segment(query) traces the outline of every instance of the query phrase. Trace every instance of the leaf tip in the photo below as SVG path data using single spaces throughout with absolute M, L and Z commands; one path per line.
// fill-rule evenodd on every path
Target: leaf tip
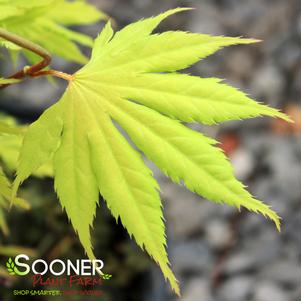
M 260 43 L 264 41 L 260 39 L 254 39 L 250 38 L 247 40 L 250 40 L 250 43 Z
M 185 11 L 197 9 L 194 7 L 177 7 L 179 8 L 175 8 L 174 10 L 181 11 Z
M 239 37 L 240 43 L 241 44 L 248 44 L 261 43 L 262 41 L 263 40 L 253 38 L 249 38 Z
M 295 121 L 288 115 L 284 113 L 279 110 L 275 110 L 277 111 L 274 115 L 274 117 L 279 118 L 289 123 L 295 123 Z
M 193 10 L 196 8 L 192 7 L 179 7 L 169 10 L 162 14 L 163 15 L 166 17 L 167 17 L 174 14 L 185 11 Z
M 260 212 L 265 216 L 271 219 L 274 223 L 278 232 L 280 233 L 281 231 L 281 220 L 282 220 L 280 216 L 273 210 L 270 207 L 265 211 Z
M 281 217 L 279 217 L 276 213 L 276 218 L 273 220 L 277 229 L 280 234 L 281 232 L 281 219 L 282 221 Z
M 176 295 L 180 298 L 182 296 L 181 293 L 179 285 L 177 284 L 175 289 L 174 287 L 174 291 Z
M 107 25 L 110 26 L 115 29 L 117 28 L 117 22 L 114 18 L 110 17 L 107 19 Z

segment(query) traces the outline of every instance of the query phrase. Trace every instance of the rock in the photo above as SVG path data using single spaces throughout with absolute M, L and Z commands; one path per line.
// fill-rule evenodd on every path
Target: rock
M 301 291 L 301 287 L 298 287 L 292 294 L 292 299 L 290 300 L 295 301 L 300 301 Z
M 271 281 L 283 284 L 284 285 L 291 285 L 300 286 L 301 276 L 301 268 L 300 264 L 296 263 L 297 262 L 290 260 L 286 259 L 281 261 L 276 261 L 274 264 L 270 265 L 264 270 L 262 274 L 262 278 L 271 280 Z
M 171 256 L 173 260 L 173 266 L 177 274 L 190 273 L 199 273 L 210 270 L 212 267 L 213 262 L 213 258 L 209 248 L 207 244 L 202 242 L 194 241 L 189 242 L 185 241 L 178 244 L 173 245 L 172 255 Z
M 301 88 L 299 83 L 300 83 L 301 79 L 301 67 L 300 65 L 295 74 L 295 76 L 293 80 L 293 87 L 294 91 L 296 94 L 297 95 L 301 92 Z M 300 51 L 299 49 L 299 58 L 298 58 L 300 61 L 300 55 L 301 57 Z M 300 103 L 300 98 L 299 100 L 299 105 Z
M 277 285 L 271 282 L 263 281 L 265 282 L 261 282 L 256 285 L 256 289 L 254 291 L 254 301 L 290 301 L 291 299 L 287 293 Z
M 297 32 L 301 38 L 301 16 L 299 13 L 299 16 L 297 20 Z
M 263 269 L 276 260 L 278 260 L 281 255 L 282 246 L 281 242 L 281 237 L 275 228 L 272 224 L 269 225 L 267 220 L 261 218 L 263 227 L 262 225 L 260 232 L 248 237 L 241 245 L 240 250 L 249 256 L 253 258 L 254 262 L 254 267 Z
M 264 176 L 260 177 L 258 177 L 252 188 L 252 192 L 258 199 L 263 200 L 267 204 L 271 206 L 279 215 L 283 217 L 287 215 L 290 209 L 290 208 L 287 204 L 287 194 L 281 190 L 281 188 L 272 176 L 268 177 Z
M 237 31 L 243 28 L 246 35 L 250 30 L 251 30 L 258 21 L 258 19 L 264 19 L 260 17 L 265 14 L 267 10 L 266 6 L 264 2 L 260 0 L 254 0 L 246 2 L 238 2 L 234 0 L 228 0 L 224 2 L 227 9 L 228 7 L 227 14 L 225 13 L 222 15 L 225 16 L 225 25 L 233 30 L 234 29 Z M 257 37 L 254 35 L 250 35 L 248 36 Z
M 262 159 L 265 155 L 269 146 L 269 141 L 267 141 L 267 132 L 250 131 L 250 127 L 249 129 L 245 128 L 245 130 L 242 134 L 243 138 L 243 144 L 245 148 L 253 154 L 256 158 L 257 163 L 258 159 Z
M 276 187 L 278 187 L 285 196 L 287 200 L 296 200 L 299 204 L 299 200 L 301 195 L 301 188 L 300 181 L 301 175 L 300 160 L 295 152 L 293 139 L 290 137 L 281 137 L 273 140 L 270 146 L 269 152 L 267 156 L 265 161 L 269 166 L 272 171 L 273 175 L 273 180 Z
M 198 300 L 203 301 L 213 301 L 213 299 L 210 288 L 209 281 L 205 278 L 194 278 L 189 284 L 185 290 L 182 299 L 181 297 L 181 301 L 194 301 Z
M 255 165 L 255 161 L 253 155 L 252 157 L 252 153 L 247 150 L 247 149 L 240 147 L 231 155 L 230 159 L 232 164 L 233 164 L 235 175 L 239 180 L 246 180 L 251 174 L 253 170 Z
M 295 210 L 295 212 L 291 213 L 289 217 L 285 220 L 284 228 L 283 231 L 287 240 L 292 243 L 288 244 L 293 248 L 299 252 L 300 259 L 301 257 L 301 238 L 299 229 L 301 228 L 300 210 Z
M 273 102 L 279 99 L 283 92 L 285 80 L 282 74 L 278 68 L 271 62 L 265 64 L 258 68 L 255 74 L 251 88 L 252 91 L 256 91 L 257 97 L 260 99 L 265 98 L 269 104 L 272 100 Z
M 165 208 L 166 212 L 166 217 L 169 221 L 169 225 L 172 229 L 172 233 L 176 238 L 187 237 L 194 234 L 201 232 L 209 216 L 212 216 L 217 209 L 215 205 L 201 199 L 201 198 L 185 189 L 185 188 L 172 183 L 169 183 L 162 188 L 162 196 L 166 204 Z
M 244 276 L 237 276 L 232 278 L 231 278 L 224 283 L 220 289 L 218 295 L 220 298 L 220 300 L 227 301 L 236 301 L 249 300 L 251 294 L 254 287 L 254 281 L 252 277 Z
M 214 220 L 210 220 L 206 223 L 205 230 L 205 236 L 208 241 L 208 242 L 213 248 L 220 249 L 224 248 L 230 242 L 232 234 L 231 231 L 229 224 L 221 219 L 212 219 Z
M 288 43 L 284 43 L 278 50 L 277 53 L 279 57 L 280 58 L 278 62 L 281 67 L 285 70 L 289 72 L 290 72 L 296 68 L 296 62 L 300 60 L 301 56 L 299 44 L 298 45 L 297 39 L 291 39 Z M 296 88 L 298 92 L 299 91 L 301 90 L 299 85 L 297 85 L 298 77 L 300 81 L 300 78 L 297 74 L 294 81 L 296 85 L 296 86 L 293 87 Z M 299 70 L 300 72 L 300 67 Z
M 152 265 L 150 273 L 151 281 L 151 285 L 147 285 L 145 291 L 145 296 L 142 301 L 152 301 L 154 300 L 159 301 L 163 301 L 167 300 L 168 296 L 169 291 L 170 293 L 170 288 L 166 282 L 163 279 L 162 273 L 159 267 L 155 265 Z
M 223 274 L 230 275 L 239 273 L 243 273 L 251 270 L 255 268 L 256 268 L 256 261 L 250 254 L 246 253 L 245 254 L 245 250 L 240 251 L 242 252 L 236 253 L 232 253 L 225 263 L 222 270 Z
M 261 38 L 265 37 L 270 38 L 273 36 L 279 37 L 279 35 L 285 34 L 287 35 L 289 24 L 289 17 L 291 13 L 291 6 L 286 3 L 282 1 L 274 1 L 274 5 L 272 7 L 267 5 L 261 6 L 261 11 L 256 11 L 258 12 L 257 17 L 257 21 L 254 25 L 250 31 L 251 35 L 256 37 Z M 256 6 L 260 9 L 260 6 L 257 5 L 259 1 L 264 5 L 264 2 L 260 0 L 257 0 Z
M 193 6 L 197 8 L 191 18 L 189 23 L 189 27 L 191 32 L 200 32 L 213 35 L 223 35 L 224 33 L 223 29 L 220 23 L 221 18 L 222 19 L 218 9 L 214 6 L 211 4 L 203 3 L 199 3 L 195 2 Z
M 235 86 L 237 86 L 237 83 L 241 83 L 244 79 L 248 79 L 251 73 L 252 74 L 253 73 L 255 66 L 254 57 L 252 57 L 251 53 L 251 49 L 245 49 L 238 48 L 234 49 L 231 49 L 227 55 L 228 59 L 225 62 L 227 70 L 229 70 L 229 76 L 227 76 L 227 82 L 230 80 L 235 80 L 234 85 Z M 235 64 L 232 63 L 235 62 Z

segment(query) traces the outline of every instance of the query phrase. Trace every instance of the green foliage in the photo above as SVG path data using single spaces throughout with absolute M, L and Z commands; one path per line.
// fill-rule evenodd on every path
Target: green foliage
M 4 174 L 3 170 L 0 167 L 0 228 L 3 232 L 3 233 L 7 235 L 9 231 L 8 228 L 3 210 L 5 207 L 6 209 L 8 205 L 8 201 L 10 198 L 10 192 L 11 194 L 10 188 L 10 184 L 8 180 Z
M 18 160 L 20 149 L 22 145 L 23 136 L 25 132 L 24 130 L 21 135 L 0 135 L 0 157 L 1 161 L 5 164 L 5 166 L 10 172 L 14 172 L 16 169 L 18 164 Z M 37 177 L 53 177 L 53 172 L 52 165 L 48 162 L 35 171 L 34 175 Z M 11 128 L 12 131 L 16 130 L 15 128 Z M 0 123 L 0 132 L 1 130 L 1 121 Z
M 3 163 L 7 169 L 11 172 L 15 172 L 16 168 L 17 168 L 18 158 L 20 150 L 22 144 L 23 136 L 27 129 L 27 126 L 23 126 L 17 125 L 16 121 L 13 117 L 6 115 L 0 114 L 0 158 Z M 53 175 L 52 165 L 48 163 L 40 167 L 34 174 L 35 176 L 40 177 L 46 177 L 44 176 L 52 177 Z
M 5 168 L 12 172 L 16 171 L 18 157 L 22 143 L 23 137 L 26 127 L 17 125 L 15 119 L 9 116 L 0 115 L 0 161 L 4 164 Z M 0 166 L 0 228 L 3 233 L 7 235 L 9 231 L 5 218 L 5 211 L 8 209 L 11 198 L 11 184 L 9 180 L 4 173 Z M 33 175 L 40 177 L 45 176 L 52 176 L 53 174 L 52 168 L 49 164 L 45 164 L 38 169 Z M 29 209 L 30 205 L 24 200 L 18 197 L 15 204 L 24 209 Z
M 5 219 L 5 215 L 4 210 L 8 209 L 12 193 L 11 188 L 11 184 L 7 177 L 5 175 L 1 167 L 0 168 L 0 228 L 6 236 L 9 232 L 9 230 Z M 28 203 L 23 199 L 19 198 L 14 199 L 16 200 L 15 205 L 16 205 L 23 208 L 24 209 L 29 209 L 30 207 Z
M 8 245 L 4 246 L 0 244 L 0 255 L 3 256 L 16 256 L 19 254 L 26 254 L 31 257 L 35 257 L 37 256 L 37 252 L 34 249 L 30 248 L 22 247 L 14 245 Z
M 89 257 L 94 258 L 89 230 L 93 223 L 99 192 L 103 196 L 114 217 L 120 220 L 139 246 L 147 251 L 159 265 L 175 292 L 180 293 L 177 281 L 170 268 L 165 248 L 166 244 L 165 232 L 158 184 L 139 154 L 116 128 L 115 122 L 123 128 L 137 147 L 167 175 L 176 183 L 184 183 L 188 189 L 217 203 L 224 203 L 258 212 L 270 218 L 280 227 L 279 216 L 266 205 L 252 197 L 234 177 L 231 165 L 221 150 L 215 146 L 216 141 L 190 129 L 181 123 L 195 121 L 207 124 L 266 115 L 279 117 L 289 121 L 287 116 L 274 109 L 253 101 L 243 93 L 222 83 L 219 79 L 210 78 L 204 79 L 175 72 L 186 68 L 225 46 L 257 42 L 249 39 L 219 37 L 183 32 L 165 32 L 161 34 L 151 34 L 158 24 L 169 15 L 186 9 L 172 10 L 158 16 L 134 23 L 114 34 L 109 22 L 95 41 L 91 58 L 88 64 L 75 73 L 63 97 L 54 105 L 45 111 L 39 119 L 31 125 L 25 135 L 13 189 L 14 194 L 22 182 L 41 166 L 51 160 L 54 168 L 55 187 L 62 205 L 65 209 Z
M 37 43 L 44 47 L 53 54 L 60 56 L 66 59 L 81 63 L 86 63 L 86 57 L 80 51 L 74 42 L 91 47 L 93 42 L 91 38 L 64 27 L 64 25 L 75 25 L 90 24 L 102 19 L 107 19 L 106 15 L 84 1 L 80 0 L 71 1 L 59 0 L 0 0 L 0 26 L 20 36 Z M 0 44 L 8 48 L 13 51 L 20 50 L 20 48 L 7 41 L 0 40 Z M 27 52 L 25 53 L 31 62 L 33 57 Z

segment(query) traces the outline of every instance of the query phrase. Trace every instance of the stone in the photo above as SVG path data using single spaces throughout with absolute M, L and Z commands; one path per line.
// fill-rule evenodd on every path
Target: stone
M 301 194 L 301 188 L 300 181 L 301 175 L 300 160 L 294 149 L 294 143 L 291 137 L 282 137 L 272 141 L 269 151 L 265 161 L 269 166 L 273 173 L 273 180 L 276 187 L 278 187 L 285 196 L 287 201 L 294 200 L 299 201 Z
M 208 241 L 209 244 L 214 248 L 218 249 L 222 249 L 229 244 L 232 235 L 230 227 L 228 223 L 221 219 L 212 219 L 214 220 L 210 220 L 206 223 L 205 230 L 205 236 Z
M 298 286 L 300 285 L 301 277 L 301 267 L 299 262 L 297 262 L 287 259 L 285 259 L 281 261 L 277 261 L 273 264 L 265 268 L 262 274 L 262 277 L 273 281 L 278 283 L 282 283 L 284 285 L 293 285 Z
M 249 300 L 251 294 L 254 287 L 254 281 L 252 277 L 246 276 L 236 276 L 232 278 L 231 278 L 224 283 L 219 290 L 218 295 L 220 298 L 220 300 L 227 301 L 236 301 Z
M 165 205 L 165 215 L 168 221 L 169 221 L 169 225 L 172 229 L 172 234 L 175 238 L 179 238 L 188 237 L 196 234 L 201 232 L 209 216 L 212 216 L 217 209 L 215 205 L 207 201 L 205 201 L 196 195 L 182 187 L 172 183 L 167 183 L 162 189 L 162 195 Z
M 192 280 L 184 291 L 183 296 L 180 301 L 198 301 L 196 300 L 205 301 L 214 301 L 214 300 L 211 293 L 209 281 L 207 279 L 201 278 L 196 278 Z
M 213 258 L 209 248 L 205 243 L 197 241 L 184 241 L 174 245 L 171 253 L 171 257 L 173 261 L 173 267 L 177 274 L 190 273 L 199 273 L 210 270 L 213 264 Z
M 235 175 L 239 180 L 246 180 L 251 174 L 253 170 L 255 165 L 255 161 L 253 155 L 252 157 L 252 153 L 247 150 L 247 149 L 240 147 L 231 155 L 230 159 L 232 164 L 233 164 Z
M 301 238 L 299 229 L 301 228 L 300 211 L 298 210 L 294 211 L 296 212 L 291 213 L 289 217 L 285 220 L 285 226 L 283 230 L 284 233 L 289 242 L 293 242 L 292 246 L 296 246 L 294 248 L 299 251 L 299 255 L 301 259 Z
M 291 301 L 300 301 L 301 291 L 301 287 L 298 287 L 292 294 L 292 296 Z
M 269 225 L 268 221 L 261 218 L 262 222 L 260 232 L 256 233 L 255 232 L 253 236 L 249 235 L 247 239 L 241 243 L 240 250 L 249 256 L 253 258 L 254 262 L 254 267 L 262 269 L 266 268 L 270 264 L 276 260 L 278 260 L 281 255 L 282 248 L 282 244 L 281 237 L 273 224 Z
M 265 64 L 258 68 L 253 79 L 251 87 L 251 91 L 255 91 L 259 99 L 264 97 L 269 104 L 272 100 L 273 101 L 279 100 L 283 92 L 285 80 L 282 74 L 278 68 L 272 63 L 270 62 Z
M 254 291 L 254 301 L 289 301 L 291 300 L 289 296 L 280 286 L 275 284 L 275 283 L 265 281 L 261 282 L 260 282 L 256 285 L 256 289 Z
M 196 8 L 195 13 L 192 14 L 190 19 L 189 26 L 191 32 L 200 32 L 213 35 L 223 35 L 224 33 L 223 29 L 220 23 L 222 18 L 221 19 L 221 15 L 219 11 L 216 7 L 211 4 L 203 3 L 205 2 L 199 3 L 195 2 L 194 7 Z
M 222 269 L 223 274 L 229 275 L 247 272 L 255 268 L 256 268 L 256 260 L 249 254 L 245 252 L 245 250 L 240 251 L 242 252 L 236 253 L 238 252 L 232 253 L 225 263 Z

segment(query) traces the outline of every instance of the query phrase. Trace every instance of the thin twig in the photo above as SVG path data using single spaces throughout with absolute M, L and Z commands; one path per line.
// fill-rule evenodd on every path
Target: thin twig
M 27 76 L 36 77 L 46 75 L 50 75 L 62 78 L 69 81 L 73 79 L 72 75 L 64 73 L 59 71 L 53 70 L 41 71 L 46 67 L 50 65 L 51 59 L 51 54 L 47 50 L 36 44 L 23 38 L 4 29 L 0 27 L 0 37 L 15 44 L 36 54 L 43 58 L 43 60 L 31 66 L 26 66 L 21 70 L 15 73 L 8 77 L 9 78 L 21 79 Z M 4 84 L 0 85 L 0 89 L 5 88 L 11 84 Z

